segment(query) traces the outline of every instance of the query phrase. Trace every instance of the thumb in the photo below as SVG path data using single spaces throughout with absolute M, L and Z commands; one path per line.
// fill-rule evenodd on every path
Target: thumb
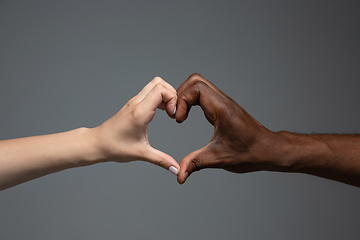
M 213 155 L 210 150 L 210 145 L 206 146 L 187 155 L 181 162 L 180 165 L 180 171 L 178 175 L 177 180 L 179 184 L 183 184 L 187 179 L 193 172 L 198 171 L 204 168 L 215 167 L 216 163 Z
M 149 146 L 148 150 L 145 152 L 144 157 L 140 160 L 146 161 L 164 168 L 169 171 L 175 175 L 178 175 L 180 169 L 180 165 L 169 155 L 150 146 Z

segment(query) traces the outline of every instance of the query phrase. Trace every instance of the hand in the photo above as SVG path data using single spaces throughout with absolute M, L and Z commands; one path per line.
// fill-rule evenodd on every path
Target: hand
M 145 86 L 141 92 L 130 100 L 118 113 L 98 127 L 94 129 L 98 148 L 102 154 L 104 161 L 128 162 L 136 160 L 146 161 L 157 165 L 171 171 L 172 173 L 177 174 L 180 168 L 179 164 L 170 156 L 150 146 L 148 139 L 147 127 L 153 118 L 157 108 L 165 110 L 170 117 L 174 118 L 176 108 L 177 96 L 176 90 L 169 84 L 159 77 L 155 77 L 152 81 Z
M 263 170 L 271 170 L 274 166 L 271 161 L 276 159 L 268 150 L 276 147 L 272 142 L 277 136 L 259 123 L 232 99 L 218 89 L 210 82 L 198 74 L 192 74 L 178 89 L 178 99 L 176 115 L 176 119 L 178 123 L 183 122 L 188 116 L 191 106 L 196 105 L 200 105 L 207 119 L 214 127 L 214 133 L 209 144 L 202 148 L 191 153 L 183 159 L 180 165 L 180 172 L 178 175 L 178 183 L 183 184 L 191 173 L 198 171 L 204 168 L 221 168 L 234 173 L 242 173 Z

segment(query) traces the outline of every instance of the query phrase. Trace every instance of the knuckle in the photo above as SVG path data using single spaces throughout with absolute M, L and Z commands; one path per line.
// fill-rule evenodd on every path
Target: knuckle
M 194 81 L 194 86 L 198 89 L 204 89 L 202 88 L 209 86 L 203 81 L 199 80 L 195 82 Z
M 190 110 L 191 106 L 189 102 L 188 101 L 188 96 L 184 95 L 180 96 L 178 96 L 177 101 L 178 102 L 177 106 L 179 109 L 177 110 L 181 110 L 180 109 L 184 111 L 184 112 L 188 112 Z M 195 106 L 198 103 L 194 103 Z
M 144 112 L 143 108 L 142 108 L 138 106 L 134 108 L 133 108 L 131 112 L 133 119 L 136 120 L 140 118 L 142 115 L 143 117 L 143 112 Z
M 165 161 L 165 160 L 161 158 L 157 161 L 157 164 L 161 167 L 165 168 L 165 164 L 166 166 Z
M 178 96 L 177 95 L 178 101 L 181 101 L 187 103 L 187 95 L 186 94 L 182 94 Z
M 135 97 L 134 97 L 130 99 L 125 105 L 126 108 L 128 108 L 132 106 L 135 100 Z
M 131 107 L 131 102 L 130 101 L 126 103 L 125 108 L 127 108 Z
M 165 88 L 162 84 L 163 83 L 157 83 L 154 88 L 157 90 L 161 90 Z
M 196 73 L 192 73 L 189 77 L 189 79 L 193 79 L 191 80 L 197 79 L 201 79 L 202 77 L 200 74 Z
M 203 80 L 203 78 L 200 74 L 196 73 L 192 73 L 187 79 L 186 82 L 191 85 L 197 81 L 199 81 Z
M 157 76 L 152 80 L 157 84 L 160 83 L 164 81 L 161 77 Z
M 191 160 L 191 162 L 194 167 L 194 171 L 198 171 L 202 169 L 202 165 L 200 160 L 197 158 L 195 158 Z
M 190 83 L 194 84 L 198 82 L 204 82 L 207 80 L 201 76 L 201 75 L 197 73 L 192 73 L 194 74 L 191 74 L 189 78 L 190 82 Z
M 193 82 L 191 88 L 199 94 L 204 91 L 209 87 L 206 83 L 200 80 L 199 81 Z

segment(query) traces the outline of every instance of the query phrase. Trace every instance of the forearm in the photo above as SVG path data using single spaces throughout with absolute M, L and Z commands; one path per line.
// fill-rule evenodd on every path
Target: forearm
M 342 182 L 360 187 L 360 135 L 313 134 L 297 134 L 286 132 L 279 132 L 278 134 L 284 140 L 280 151 L 279 152 L 277 165 L 278 164 L 283 171 L 305 173 L 317 176 Z
M 76 167 L 89 165 L 97 162 L 101 159 L 100 155 L 97 151 L 92 129 L 84 128 L 80 128 L 71 131 L 47 135 L 38 136 L 15 139 L 0 141 L 0 190 L 2 190 L 27 181 L 52 173 L 66 169 Z

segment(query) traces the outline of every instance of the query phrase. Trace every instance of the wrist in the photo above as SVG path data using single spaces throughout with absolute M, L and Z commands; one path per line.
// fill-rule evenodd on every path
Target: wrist
M 98 142 L 97 133 L 97 129 L 95 128 L 91 128 L 81 127 L 77 129 L 76 130 L 80 139 L 81 157 L 81 161 L 79 164 L 84 166 L 85 165 L 90 165 L 106 161 L 104 155 L 101 150 L 100 145 Z
M 289 158 L 289 151 L 291 148 L 291 141 L 289 141 L 289 136 L 287 136 L 288 133 L 283 131 L 281 132 L 274 132 L 267 130 L 261 134 L 257 141 L 257 146 L 253 149 L 253 153 L 254 160 L 258 166 L 258 170 L 272 171 L 285 172 L 292 168 L 292 159 Z
M 277 167 L 277 171 L 288 172 L 307 173 L 308 169 L 312 169 L 317 167 L 321 163 L 320 158 L 321 160 L 328 150 L 328 146 L 323 142 L 317 139 L 305 134 L 297 134 L 285 131 L 281 131 L 276 133 L 279 140 L 278 147 L 277 159 L 275 161 Z

